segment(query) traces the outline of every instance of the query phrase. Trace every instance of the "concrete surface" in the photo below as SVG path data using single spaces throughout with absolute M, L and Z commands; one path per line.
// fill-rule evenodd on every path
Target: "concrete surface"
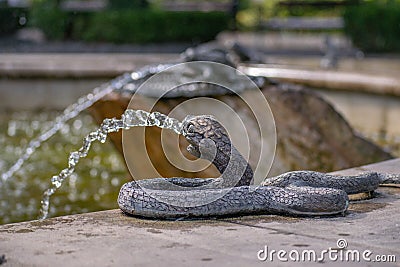
M 74 102 L 80 97 L 90 92 L 96 87 L 125 72 L 133 71 L 150 64 L 157 64 L 178 59 L 180 54 L 154 54 L 150 55 L 142 54 L 0 54 L 0 109 L 22 109 L 26 110 L 39 109 L 63 109 Z
M 0 54 L 0 77 L 15 78 L 100 78 L 112 78 L 125 72 L 135 70 L 140 67 L 150 64 L 156 64 L 174 61 L 179 58 L 179 54 L 134 54 L 126 53 L 116 54 L 106 53 L 102 54 L 86 53 L 73 53 L 69 54 L 65 53 L 50 53 L 28 54 L 8 53 Z
M 238 42 L 244 45 L 255 48 L 268 54 L 269 55 L 283 55 L 302 56 L 307 55 L 320 56 L 325 54 L 326 48 L 326 39 L 328 35 L 324 33 L 312 33 L 283 31 L 279 32 L 271 32 L 266 31 L 262 32 L 221 32 L 216 38 L 217 41 L 223 44 L 228 45 Z M 337 48 L 340 55 L 347 56 L 354 56 L 360 51 L 353 46 L 351 40 L 342 34 L 338 33 L 339 34 L 329 34 L 329 38 L 332 44 Z
M 262 76 L 279 80 L 286 82 L 302 84 L 316 88 L 324 88 L 338 90 L 363 92 L 367 93 L 389 95 L 396 96 L 400 96 L 400 79 L 397 77 L 390 77 L 359 73 L 354 71 L 352 72 L 332 70 L 308 70 L 303 68 L 279 67 L 273 66 L 266 64 L 257 64 L 249 66 L 240 66 L 238 69 L 247 75 Z
M 400 189 L 392 187 L 380 187 L 373 199 L 352 202 L 348 212 L 343 216 L 307 218 L 298 217 L 294 218 L 274 215 L 251 216 L 190 221 L 160 221 L 135 218 L 124 215 L 118 210 L 113 210 L 54 218 L 41 221 L 34 221 L 0 226 L 0 257 L 3 253 L 7 261 L 3 266 L 169 266 L 252 266 L 259 265 L 286 266 L 293 264 L 286 253 L 287 262 L 278 261 L 276 253 L 273 260 L 260 261 L 256 255 L 265 256 L 261 251 L 268 245 L 268 250 L 284 250 L 295 255 L 294 249 L 301 254 L 306 250 L 314 250 L 318 258 L 323 250 L 337 248 L 337 239 L 344 239 L 347 243 L 347 250 L 332 250 L 332 257 L 338 256 L 339 260 L 331 261 L 326 253 L 324 265 L 339 265 L 376 266 L 377 262 L 367 262 L 361 258 L 360 262 L 343 262 L 339 256 L 357 250 L 361 256 L 366 249 L 371 251 L 370 259 L 374 259 L 376 255 L 395 255 L 397 262 L 380 263 L 384 266 L 399 266 L 400 256 Z M 368 170 L 391 172 L 400 172 L 400 158 L 380 163 L 338 172 L 352 174 Z M 303 261 L 298 266 L 320 265 L 321 263 Z
M 178 53 L 163 54 L 107 53 L 102 54 L 88 53 L 40 53 L 36 54 L 0 53 L 0 109 L 39 109 L 43 108 L 62 109 L 74 102 L 81 96 L 87 94 L 95 87 L 125 72 L 132 71 L 149 64 L 155 64 L 175 61 L 180 58 Z M 267 54 L 265 59 L 268 65 L 262 65 L 263 68 L 254 68 L 242 65 L 241 70 L 254 75 L 265 75 L 269 77 L 316 87 L 331 89 L 340 89 L 347 93 L 349 90 L 378 94 L 400 96 L 400 90 L 398 74 L 400 69 L 400 65 L 396 59 L 372 58 L 366 58 L 362 60 L 356 60 L 349 58 L 341 59 L 338 70 L 320 70 L 319 65 L 320 57 L 276 57 Z M 53 99 L 49 103 L 48 99 Z

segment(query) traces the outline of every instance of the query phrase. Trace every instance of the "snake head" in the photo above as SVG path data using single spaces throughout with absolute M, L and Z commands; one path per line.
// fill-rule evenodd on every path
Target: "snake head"
M 227 134 L 224 128 L 213 116 L 209 115 L 205 115 L 195 116 L 189 115 L 183 120 L 182 131 L 183 135 L 190 144 L 187 149 L 190 153 L 199 158 L 203 158 L 211 161 L 214 159 L 218 149 L 218 145 L 220 145 L 222 139 L 226 137 L 227 139 Z

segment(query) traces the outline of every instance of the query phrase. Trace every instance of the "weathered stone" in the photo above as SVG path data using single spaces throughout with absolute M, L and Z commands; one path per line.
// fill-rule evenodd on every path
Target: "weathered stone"
M 285 171 L 306 169 L 327 172 L 366 164 L 383 160 L 390 159 L 391 155 L 372 143 L 357 135 L 341 115 L 329 104 L 313 91 L 292 85 L 282 85 L 278 86 L 265 86 L 262 90 L 271 107 L 275 120 L 277 131 L 277 152 L 269 175 L 276 175 Z M 165 177 L 216 177 L 220 175 L 215 167 L 211 166 L 200 172 L 185 172 L 173 166 L 167 159 L 162 150 L 160 135 L 161 129 L 150 127 L 145 131 L 147 153 L 131 153 L 129 157 L 141 175 L 136 179 L 154 177 L 144 164 L 140 164 L 148 155 L 159 173 Z M 239 97 L 230 95 L 212 97 L 227 104 L 238 114 L 246 126 L 250 140 L 250 164 L 253 168 L 257 165 L 260 143 L 256 137 L 259 133 L 255 119 L 248 107 Z M 119 117 L 127 107 L 130 100 L 129 96 L 122 96 L 118 94 L 113 94 L 101 100 L 90 109 L 97 122 L 101 122 L 104 118 Z M 163 99 L 156 104 L 153 111 L 169 114 L 174 107 L 187 100 L 187 98 L 176 98 L 172 99 Z M 149 109 L 147 97 L 135 96 L 135 102 L 129 105 L 137 109 Z M 186 150 L 187 143 L 182 136 L 179 140 L 180 151 L 189 159 L 194 159 Z M 121 153 L 121 133 L 111 134 L 111 139 Z M 174 146 L 176 141 L 172 138 L 163 140 L 163 146 Z M 134 150 L 140 138 L 131 138 L 129 147 Z M 233 140 L 241 136 L 231 136 Z M 244 92 L 251 96 L 252 91 Z M 187 110 L 187 114 L 191 114 L 191 110 Z M 192 105 L 193 111 L 197 108 Z
M 344 118 L 328 103 L 320 96 L 313 91 L 299 86 L 289 85 L 275 86 L 265 87 L 263 91 L 271 106 L 274 116 L 277 128 L 277 139 L 278 141 L 276 159 L 271 173 L 276 174 L 284 170 L 296 170 L 307 169 L 325 172 L 357 166 L 380 161 L 392 158 L 390 154 L 382 150 L 381 148 L 357 134 L 354 131 Z

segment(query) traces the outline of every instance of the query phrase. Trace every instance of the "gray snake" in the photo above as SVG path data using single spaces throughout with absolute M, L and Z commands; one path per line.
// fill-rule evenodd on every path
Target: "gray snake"
M 353 176 L 339 176 L 311 171 L 293 171 L 274 177 L 265 179 L 260 186 L 252 185 L 253 172 L 249 164 L 232 144 L 224 127 L 212 116 L 188 116 L 182 123 L 182 133 L 189 143 L 188 150 L 191 154 L 211 161 L 222 175 L 218 178 L 157 178 L 128 182 L 121 187 L 118 198 L 118 203 L 121 210 L 128 214 L 144 217 L 163 219 L 201 217 L 230 216 L 244 214 L 323 215 L 341 214 L 346 211 L 349 204 L 348 194 L 374 191 L 381 183 L 400 183 L 400 175 L 371 172 Z

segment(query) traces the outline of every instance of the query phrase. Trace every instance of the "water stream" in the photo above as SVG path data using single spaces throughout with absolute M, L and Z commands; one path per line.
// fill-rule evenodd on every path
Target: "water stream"
M 55 118 L 52 125 L 51 125 L 38 136 L 29 142 L 28 146 L 27 146 L 19 159 L 13 164 L 9 170 L 2 174 L 1 178 L 3 182 L 7 181 L 15 172 L 19 170 L 22 166 L 40 146 L 40 145 L 51 137 L 60 130 L 67 121 L 71 119 L 76 117 L 80 112 L 86 109 L 101 98 L 115 90 L 120 89 L 124 85 L 131 80 L 129 75 L 124 75 L 113 80 L 109 83 L 100 86 L 95 88 L 92 92 L 85 96 L 79 98 L 77 102 L 67 107 L 61 115 Z
M 83 158 L 87 156 L 91 146 L 94 141 L 99 141 L 103 144 L 105 142 L 108 134 L 113 132 L 117 132 L 122 129 L 129 129 L 136 126 L 156 126 L 160 128 L 169 129 L 174 131 L 178 134 L 181 134 L 181 129 L 182 125 L 180 121 L 169 117 L 161 113 L 157 112 L 150 113 L 142 110 L 137 110 L 127 109 L 120 119 L 113 118 L 111 119 L 105 119 L 97 130 L 90 133 L 84 138 L 82 147 L 78 150 L 70 153 L 68 161 L 68 167 L 62 170 L 59 174 L 52 177 L 51 180 L 51 187 L 44 192 L 42 201 L 41 202 L 40 219 L 44 219 L 47 218 L 49 212 L 50 198 L 62 184 L 66 178 L 70 176 L 74 171 L 76 166 L 81 158 Z
M 79 115 L 97 101 L 112 92 L 133 94 L 147 78 L 173 65 L 175 63 L 166 63 L 146 66 L 132 73 L 126 73 L 104 84 L 95 88 L 88 94 L 79 98 L 76 102 L 68 106 L 62 113 L 54 112 L 40 112 L 32 113 L 16 112 L 5 114 L 0 127 L 5 129 L 5 134 L 0 134 L 1 148 L 3 157 L 0 161 L 1 178 L 0 183 L 0 224 L 32 219 L 37 211 L 37 204 L 36 197 L 40 191 L 44 190 L 44 181 L 39 177 L 46 176 L 53 171 L 55 165 L 59 165 L 60 153 L 65 154 L 73 141 L 88 130 L 93 123 L 89 115 Z M 114 208 L 112 204 L 103 204 L 115 198 L 115 187 L 119 187 L 123 182 L 121 177 L 126 176 L 126 169 L 118 154 L 111 148 L 106 148 L 107 153 L 103 153 L 96 147 L 96 155 L 92 155 L 87 163 L 82 169 L 88 170 L 89 174 L 75 175 L 70 180 L 70 186 L 73 192 L 63 192 L 54 200 L 58 203 L 71 203 L 63 205 L 63 209 L 51 211 L 52 216 L 68 214 L 72 211 L 75 213 Z M 101 175 L 101 181 L 93 185 L 88 178 L 98 176 L 95 174 Z M 23 166 L 32 157 L 36 163 Z M 78 176 L 84 176 L 83 182 L 76 181 Z M 63 133 L 56 138 L 51 138 L 59 131 Z M 48 198 L 52 195 L 53 190 L 47 190 Z M 38 151 L 39 147 L 44 147 L 45 152 Z M 91 188 L 82 193 L 82 188 Z M 29 177 L 36 177 L 36 179 L 29 179 Z M 49 211 L 47 206 L 46 216 Z M 67 123 L 73 119 L 73 123 Z M 18 196 L 19 201 L 14 200 Z M 74 131 L 75 137 L 70 130 Z
M 0 182 L 4 182 L 13 176 L 15 172 L 19 170 L 23 165 L 41 145 L 41 144 L 49 139 L 53 136 L 64 126 L 66 122 L 74 118 L 84 110 L 88 108 L 100 99 L 114 91 L 118 91 L 120 92 L 127 91 L 131 93 L 138 89 L 139 86 L 150 76 L 164 70 L 173 64 L 158 64 L 160 65 L 147 66 L 137 71 L 130 73 L 126 73 L 96 88 L 90 93 L 78 99 L 75 103 L 68 106 L 60 116 L 56 117 L 51 125 L 40 133 L 37 137 L 30 141 L 26 148 L 25 148 L 21 154 L 22 156 L 5 172 L 1 176 Z
M 10 179 L 3 183 L 0 182 L 0 224 L 11 223 L 36 219 L 41 206 L 40 202 L 42 193 L 49 187 L 49 178 L 64 168 L 67 164 L 66 159 L 70 152 L 80 147 L 85 136 L 98 127 L 91 116 L 87 111 L 83 111 L 75 118 L 65 123 L 56 135 L 44 142 L 16 173 Z M 96 141 L 92 146 L 90 152 L 86 158 L 82 159 L 76 171 L 67 180 L 65 184 L 52 198 L 52 205 L 49 211 L 49 217 L 118 208 L 116 200 L 120 186 L 129 180 L 129 175 L 122 156 L 114 147 L 111 142 L 101 143 Z M 0 174 L 7 171 L 7 167 L 16 162 L 31 139 L 38 135 L 53 124 L 56 117 L 60 116 L 62 111 L 50 110 L 43 110 L 27 111 L 17 110 L 0 113 Z

